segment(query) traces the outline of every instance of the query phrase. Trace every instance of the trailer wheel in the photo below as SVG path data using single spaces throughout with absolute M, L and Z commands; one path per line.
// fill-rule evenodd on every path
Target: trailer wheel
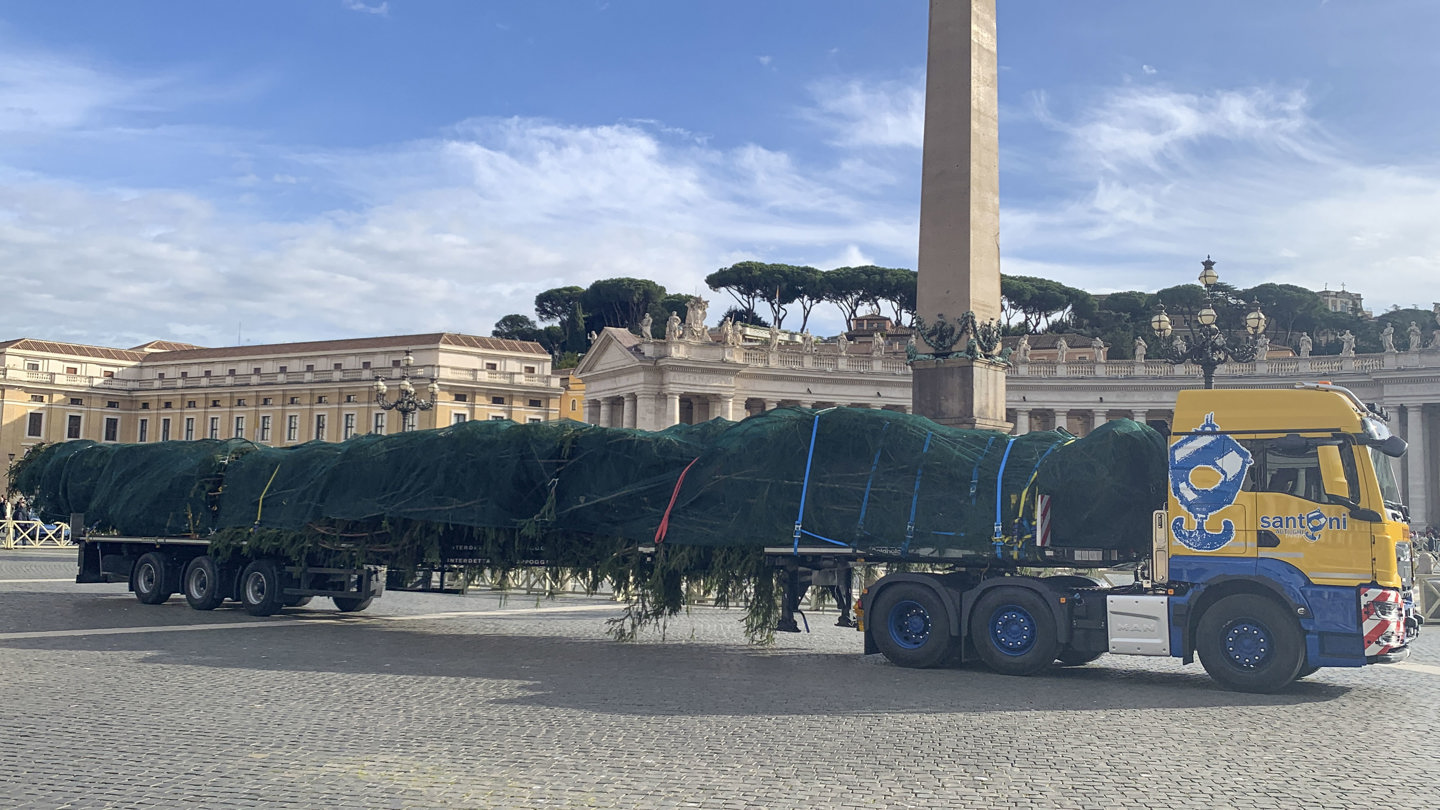
M 1010 675 L 1031 675 L 1048 669 L 1061 653 L 1055 621 L 1049 606 L 1036 592 L 1014 587 L 1000 587 L 986 593 L 976 602 L 971 615 L 971 636 L 978 655 L 986 664 L 999 673 Z
M 1196 648 L 1206 671 L 1217 683 L 1231 690 L 1256 693 L 1274 692 L 1293 681 L 1304 666 L 1306 657 L 1301 631 L 1297 623 L 1284 608 L 1271 599 L 1251 594 L 1236 594 L 1219 600 L 1201 617 L 1197 629 Z
M 173 593 L 168 586 L 169 569 L 170 563 L 164 554 L 157 552 L 148 552 L 139 558 L 132 574 L 131 587 L 140 603 L 155 605 L 164 603 Z
M 374 600 L 374 596 L 358 597 L 344 597 L 336 596 L 331 597 L 332 601 L 337 609 L 343 612 L 357 612 L 362 611 L 369 607 Z
M 279 567 L 274 560 L 261 559 L 251 562 L 242 572 L 240 580 L 240 601 L 248 613 L 255 616 L 268 616 L 277 613 L 284 605 L 283 586 L 281 582 Z
M 871 631 L 877 646 L 887 659 L 899 666 L 915 668 L 934 667 L 944 662 L 952 651 L 946 607 L 934 591 L 914 582 L 903 582 L 888 587 L 879 594 L 872 609 L 877 621 Z
M 191 560 L 185 570 L 183 581 L 183 593 L 187 602 L 192 609 L 205 611 L 212 610 L 221 605 L 226 597 L 225 590 L 220 572 L 213 559 L 206 554 Z
M 309 604 L 314 597 L 307 595 L 303 596 L 287 597 L 283 603 L 284 607 L 302 607 Z

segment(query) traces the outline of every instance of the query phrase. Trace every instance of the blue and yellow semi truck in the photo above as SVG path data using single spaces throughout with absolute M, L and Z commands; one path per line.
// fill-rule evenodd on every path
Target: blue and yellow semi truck
M 1404 440 L 1390 434 L 1382 413 L 1343 388 L 1324 382 L 1277 390 L 1192 390 L 1179 393 L 1168 438 L 1168 502 L 1154 517 L 1152 548 L 1136 561 L 1134 583 L 1110 588 L 1078 575 L 1044 576 L 1043 570 L 964 566 L 940 573 L 911 571 L 884 576 L 866 589 L 857 607 L 867 652 L 880 652 L 898 665 L 920 667 L 977 658 L 1003 674 L 1029 675 L 1059 665 L 1085 664 L 1105 653 L 1179 657 L 1189 664 L 1197 656 L 1214 681 L 1237 691 L 1272 692 L 1323 667 L 1353 667 L 1404 660 L 1420 622 L 1410 603 L 1411 569 L 1407 519 L 1391 464 L 1407 450 Z M 1045 544 L 1044 519 L 1037 517 L 1037 545 Z M 1047 497 L 1040 496 L 1036 512 L 1044 513 Z

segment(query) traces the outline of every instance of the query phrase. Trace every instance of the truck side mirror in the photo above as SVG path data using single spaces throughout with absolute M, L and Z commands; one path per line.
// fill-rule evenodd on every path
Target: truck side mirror
M 1380 449 L 1382 453 L 1390 457 L 1398 458 L 1404 455 L 1408 448 L 1407 442 L 1403 439 L 1397 436 L 1391 435 L 1384 440 L 1380 445 Z
M 1332 444 L 1316 446 L 1320 468 L 1321 477 L 1326 494 L 1332 498 L 1344 503 L 1353 503 L 1350 493 L 1349 483 L 1346 476 L 1340 452 L 1340 447 Z

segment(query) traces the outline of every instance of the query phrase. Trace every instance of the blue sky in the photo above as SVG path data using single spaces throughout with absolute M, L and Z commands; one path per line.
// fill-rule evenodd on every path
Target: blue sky
M 915 267 L 927 8 L 924 0 L 646 0 L 291 0 L 241 3 L 0 1 L 0 339 L 24 336 L 126 346 L 161 337 L 213 346 L 447 329 L 486 335 L 501 314 L 527 312 L 539 290 L 625 274 L 655 279 L 676 292 L 704 292 L 703 276 L 743 258 L 831 267 L 862 263 Z M 1440 301 L 1440 4 L 1429 0 L 1218 0 L 1201 4 L 999 0 L 1003 272 L 1046 276 L 1094 291 L 1159 288 L 1193 280 L 1206 253 L 1215 256 L 1222 279 L 1243 287 L 1269 281 L 1355 289 L 1373 310 Z M 838 312 L 823 310 L 817 332 L 838 330 Z

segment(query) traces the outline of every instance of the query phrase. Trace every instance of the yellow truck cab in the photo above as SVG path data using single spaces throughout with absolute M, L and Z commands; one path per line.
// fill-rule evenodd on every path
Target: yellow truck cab
M 1169 444 L 1169 492 L 1166 512 L 1157 515 L 1153 579 L 1171 590 L 1171 650 L 1189 662 L 1197 650 L 1206 669 L 1220 682 L 1265 690 L 1325 666 L 1357 666 L 1403 660 L 1418 625 L 1405 598 L 1411 585 L 1409 532 L 1390 460 L 1405 453 L 1405 441 L 1390 434 L 1381 411 L 1365 404 L 1345 389 L 1325 383 L 1309 383 L 1285 390 L 1187 390 L 1178 395 Z M 1294 649 L 1297 628 L 1303 648 Z

